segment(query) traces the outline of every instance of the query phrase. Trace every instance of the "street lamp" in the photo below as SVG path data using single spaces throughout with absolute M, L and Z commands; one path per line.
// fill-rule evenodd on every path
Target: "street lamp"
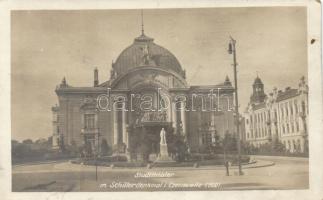
M 98 158 L 100 155 L 99 156 L 100 152 L 100 146 L 99 142 L 100 144 L 100 138 L 99 140 L 100 134 L 99 129 L 97 129 L 97 134 L 95 138 L 95 140 L 97 140 L 96 150 L 95 155 L 95 167 L 96 181 L 98 180 L 98 165 L 97 161 L 98 163 Z
M 240 139 L 239 120 L 239 112 L 238 95 L 237 76 L 237 71 L 236 52 L 236 40 L 234 40 L 230 35 L 230 40 L 228 49 L 228 53 L 233 55 L 233 59 L 234 75 L 235 93 L 235 117 L 234 119 L 236 123 L 237 144 L 238 152 L 238 161 L 239 171 L 239 175 L 243 175 L 241 164 L 241 144 Z

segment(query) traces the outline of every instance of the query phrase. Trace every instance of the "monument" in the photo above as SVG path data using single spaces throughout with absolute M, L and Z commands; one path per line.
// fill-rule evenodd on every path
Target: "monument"
M 160 133 L 160 152 L 158 156 L 158 157 L 155 162 L 164 162 L 162 163 L 169 162 L 175 162 L 168 154 L 168 150 L 166 136 L 166 132 L 163 127 Z

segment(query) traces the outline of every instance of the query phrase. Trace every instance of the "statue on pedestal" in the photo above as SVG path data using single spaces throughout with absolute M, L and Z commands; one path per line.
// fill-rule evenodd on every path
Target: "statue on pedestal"
M 166 140 L 166 133 L 163 127 L 160 133 L 160 144 L 163 145 L 167 145 Z
M 170 156 L 169 158 L 168 151 L 166 136 L 166 132 L 164 128 L 163 127 L 160 133 L 160 153 L 156 161 L 154 162 L 165 162 L 163 163 L 168 162 L 174 162 Z

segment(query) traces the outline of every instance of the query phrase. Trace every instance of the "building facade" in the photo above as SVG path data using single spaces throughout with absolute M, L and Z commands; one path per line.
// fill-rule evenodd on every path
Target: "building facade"
M 58 105 L 52 108 L 54 117 L 53 124 L 53 148 L 62 144 L 66 146 L 74 144 L 78 146 L 86 145 L 95 150 L 104 140 L 117 153 L 136 154 L 144 146 L 152 153 L 159 153 L 159 133 L 163 127 L 166 131 L 167 143 L 172 143 L 175 134 L 182 136 L 190 152 L 197 152 L 211 144 L 216 136 L 223 136 L 225 132 L 234 132 L 232 104 L 234 89 L 228 77 L 220 84 L 201 86 L 189 86 L 186 80 L 186 73 L 175 56 L 170 51 L 155 43 L 153 38 L 147 37 L 142 30 L 142 35 L 134 39 L 131 45 L 122 51 L 118 58 L 112 63 L 110 80 L 100 83 L 98 79 L 98 70 L 94 69 L 94 78 L 93 85 L 88 87 L 75 87 L 68 84 L 65 77 L 55 91 L 58 97 Z
M 264 144 L 270 143 L 274 141 L 278 141 L 282 143 L 289 152 L 295 153 L 297 152 L 302 153 L 307 151 L 308 145 L 308 132 L 307 128 L 308 120 L 308 88 L 304 77 L 301 78 L 297 89 L 293 89 L 288 86 L 284 91 L 275 89 L 268 95 L 265 94 L 264 89 L 264 85 L 258 76 L 253 83 L 253 92 L 250 98 L 250 102 L 244 114 L 245 118 L 245 141 L 254 146 L 259 147 Z

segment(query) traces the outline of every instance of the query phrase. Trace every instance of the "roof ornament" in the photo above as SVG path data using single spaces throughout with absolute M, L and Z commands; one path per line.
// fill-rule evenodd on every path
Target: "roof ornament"
M 64 76 L 60 85 L 60 87 L 67 87 L 68 86 L 67 83 L 65 76 Z
M 144 34 L 144 26 L 143 13 L 143 9 L 141 9 L 141 29 L 142 27 L 141 32 L 143 36 Z
M 224 85 L 232 86 L 231 82 L 227 74 L 225 80 Z
M 305 78 L 303 75 L 300 79 L 298 92 L 301 93 L 307 93 L 308 91 L 308 85 L 306 83 Z

